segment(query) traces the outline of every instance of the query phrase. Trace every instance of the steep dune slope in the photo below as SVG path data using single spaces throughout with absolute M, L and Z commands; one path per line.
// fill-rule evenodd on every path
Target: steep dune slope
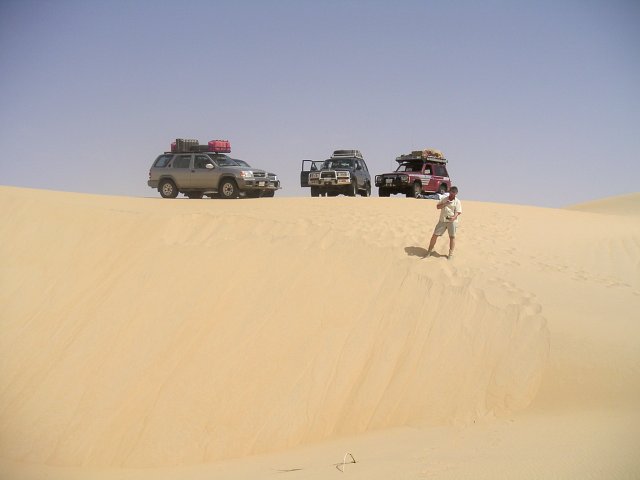
M 262 199 L 231 202 L 117 198 L 2 188 L 0 193 L 3 209 L 0 236 L 2 328 L 0 382 L 0 457 L 48 465 L 138 467 L 193 464 L 269 451 L 332 437 L 401 425 L 461 424 L 529 406 L 542 382 L 549 353 L 549 331 L 541 308 L 528 293 L 513 290 L 508 300 L 497 299 L 479 268 L 435 257 L 424 261 L 418 256 L 435 219 L 432 202 L 397 199 Z M 469 265 L 481 259 L 470 255 Z

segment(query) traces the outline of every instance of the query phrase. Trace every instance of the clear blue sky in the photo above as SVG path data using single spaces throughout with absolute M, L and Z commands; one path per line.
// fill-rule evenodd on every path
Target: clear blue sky
M 389 170 L 398 154 L 425 147 L 437 147 L 447 154 L 452 179 L 460 188 L 460 198 L 548 206 L 559 206 L 640 189 L 640 2 L 636 1 L 239 1 L 63 1 L 0 0 L 0 184 L 83 192 L 141 196 L 158 196 L 146 184 L 149 165 L 177 137 L 231 139 L 234 156 L 279 173 L 284 185 L 283 195 L 309 195 L 298 186 L 301 159 L 324 159 L 335 148 L 360 148 L 373 174 Z

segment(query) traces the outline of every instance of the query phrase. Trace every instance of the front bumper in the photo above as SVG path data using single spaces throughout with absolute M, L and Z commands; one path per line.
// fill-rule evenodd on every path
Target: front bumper
M 309 186 L 328 187 L 347 186 L 352 184 L 352 179 L 344 178 L 332 179 L 309 179 Z
M 271 181 L 267 178 L 244 178 L 242 179 L 238 179 L 237 181 L 239 189 L 244 190 L 276 190 L 280 188 L 280 181 Z
M 397 175 L 395 176 L 375 176 L 375 183 L 376 187 L 398 188 L 403 189 L 409 187 L 409 178 Z

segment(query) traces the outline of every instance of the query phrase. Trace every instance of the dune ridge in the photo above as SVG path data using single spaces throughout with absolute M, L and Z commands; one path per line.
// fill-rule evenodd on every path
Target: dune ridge
M 636 216 L 640 215 L 640 210 L 637 208 L 640 203 L 640 193 L 629 193 L 581 203 L 566 207 L 570 210 L 594 213 L 600 213 L 609 215 L 628 216 Z
M 332 437 L 403 425 L 431 425 L 468 422 L 528 406 L 538 389 L 549 350 L 549 332 L 540 313 L 515 303 L 505 310 L 492 305 L 475 282 L 444 263 L 436 267 L 389 245 L 405 243 L 403 217 L 376 222 L 378 199 L 337 199 L 321 204 L 304 199 L 276 199 L 270 202 L 176 202 L 3 189 L 3 279 L 2 387 L 0 391 L 1 455 L 26 462 L 62 465 L 145 467 L 206 462 L 280 449 Z

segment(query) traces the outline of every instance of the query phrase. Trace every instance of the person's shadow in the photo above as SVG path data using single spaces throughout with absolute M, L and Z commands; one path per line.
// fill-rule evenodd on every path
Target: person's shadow
M 428 250 L 422 247 L 409 246 L 404 249 L 408 256 L 414 256 L 422 258 L 426 258 L 426 255 Z M 432 250 L 431 256 L 437 258 L 444 257 L 444 256 Z

